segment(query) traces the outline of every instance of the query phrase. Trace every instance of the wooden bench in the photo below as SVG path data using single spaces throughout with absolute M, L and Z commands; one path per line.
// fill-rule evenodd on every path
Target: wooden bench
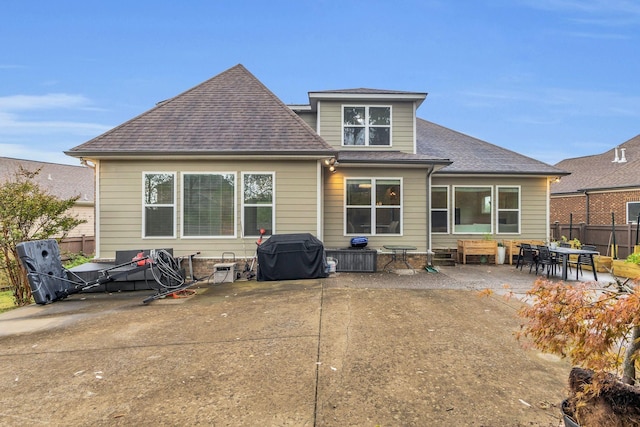
M 458 240 L 458 255 L 459 261 L 466 265 L 466 257 L 470 255 L 476 255 L 495 256 L 495 263 L 498 264 L 497 247 L 497 241 L 493 240 Z

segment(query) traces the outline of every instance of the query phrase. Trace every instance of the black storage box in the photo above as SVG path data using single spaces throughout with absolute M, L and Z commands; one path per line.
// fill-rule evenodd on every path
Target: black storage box
M 34 301 L 38 304 L 45 304 L 53 302 L 57 300 L 66 298 L 68 295 L 77 291 L 74 283 L 68 280 L 66 271 L 62 266 L 58 244 L 56 240 L 52 239 L 45 239 L 17 243 L 16 248 L 17 252 L 20 259 L 27 272 L 28 279 Z
M 259 246 L 257 250 L 258 266 L 257 281 L 287 280 L 317 278 L 323 278 L 328 276 L 323 243 L 310 233 L 302 233 L 298 234 L 289 234 L 273 235 Z

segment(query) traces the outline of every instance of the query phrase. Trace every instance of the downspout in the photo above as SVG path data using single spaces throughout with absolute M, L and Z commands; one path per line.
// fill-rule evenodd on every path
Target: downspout
M 586 224 L 589 225 L 590 223 L 590 208 L 589 195 L 588 191 L 585 191 L 585 207 L 586 213 L 585 211 L 586 216 L 585 221 L 586 219 Z
M 431 233 L 432 227 L 430 214 L 431 210 L 431 177 L 436 167 L 432 166 L 427 169 L 427 173 L 426 177 L 427 181 L 427 201 L 426 208 L 427 232 L 426 241 L 428 258 L 432 251 L 432 238 Z

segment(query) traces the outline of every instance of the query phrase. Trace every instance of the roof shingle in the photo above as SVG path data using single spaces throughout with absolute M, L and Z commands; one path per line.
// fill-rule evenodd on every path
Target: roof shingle
M 551 184 L 551 194 L 564 194 L 596 189 L 614 189 L 634 187 L 640 187 L 640 134 L 618 146 L 625 149 L 625 156 L 628 162 L 622 163 L 613 162 L 615 155 L 615 148 L 601 154 L 567 159 L 560 162 L 555 166 L 571 172 L 571 175 L 562 178 L 560 182 Z
M 441 126 L 417 117 L 416 125 L 417 133 L 417 152 L 431 156 L 450 159 L 453 163 L 438 172 L 442 173 L 507 174 L 515 173 L 520 174 L 549 175 L 565 176 L 566 172 L 558 168 L 506 149 Z
M 136 154 L 246 154 L 250 153 L 287 154 L 331 154 L 334 150 L 303 121 L 270 91 L 243 66 L 239 64 L 175 97 L 161 103 L 150 110 L 85 143 L 71 149 L 66 154 L 78 157 L 85 155 Z

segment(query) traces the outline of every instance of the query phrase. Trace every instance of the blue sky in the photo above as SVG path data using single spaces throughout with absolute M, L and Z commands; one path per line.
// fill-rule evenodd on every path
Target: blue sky
M 79 162 L 62 152 L 82 143 L 241 62 L 285 103 L 306 103 L 308 91 L 366 87 L 429 93 L 417 116 L 551 164 L 566 158 L 602 153 L 640 133 L 640 0 L 507 0 L 285 1 L 211 0 L 169 1 L 6 0 L 0 3 L 0 156 L 73 164 Z

